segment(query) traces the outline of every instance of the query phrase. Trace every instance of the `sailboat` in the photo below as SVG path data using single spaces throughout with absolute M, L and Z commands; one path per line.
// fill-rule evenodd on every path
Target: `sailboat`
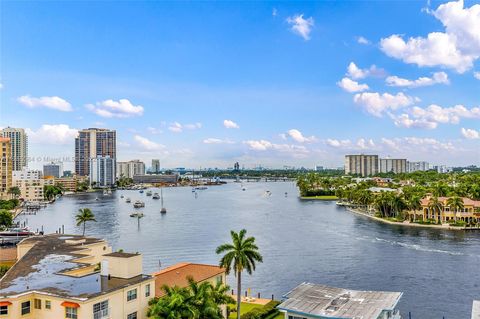
M 167 211 L 165 207 L 164 206 L 163 190 L 163 188 L 159 189 L 161 190 L 161 208 L 160 213 L 163 214 L 167 213 Z

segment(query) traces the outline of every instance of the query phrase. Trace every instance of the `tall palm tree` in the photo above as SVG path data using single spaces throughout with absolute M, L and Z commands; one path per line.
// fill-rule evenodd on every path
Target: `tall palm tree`
M 439 217 L 440 224 L 442 221 L 442 215 L 443 205 L 438 199 L 438 197 L 431 197 L 428 204 L 428 207 L 430 211 L 433 211 L 433 213 L 438 212 L 437 216 Z
M 78 226 L 80 226 L 83 222 L 83 236 L 85 236 L 85 234 L 86 222 L 91 221 L 97 222 L 96 221 L 95 216 L 89 208 L 82 208 L 84 209 L 79 209 L 79 213 L 76 216 L 77 227 Z
M 414 195 L 412 195 L 409 199 L 407 203 L 408 208 L 414 212 L 414 221 L 416 221 L 416 212 L 421 209 L 421 200 L 420 196 Z
M 454 213 L 454 218 L 455 224 L 457 221 L 457 211 L 463 209 L 464 207 L 464 203 L 463 198 L 462 198 L 458 196 L 455 196 L 448 198 L 446 203 Z
M 229 274 L 232 267 L 237 279 L 237 319 L 240 319 L 241 301 L 241 275 L 244 270 L 246 270 L 248 274 L 252 274 L 256 266 L 256 262 L 263 262 L 263 257 L 259 252 L 254 237 L 245 237 L 247 231 L 243 229 L 238 233 L 231 231 L 231 235 L 232 243 L 225 244 L 218 246 L 215 253 L 220 254 L 225 253 L 221 259 L 219 265 L 226 269 L 226 273 Z

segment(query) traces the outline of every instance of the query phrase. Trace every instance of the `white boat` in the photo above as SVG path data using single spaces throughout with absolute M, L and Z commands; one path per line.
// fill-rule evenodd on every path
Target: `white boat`
M 165 214 L 167 211 L 165 207 L 164 206 L 163 190 L 163 188 L 159 189 L 161 190 L 161 208 L 160 212 L 161 214 Z
M 140 208 L 145 207 L 145 203 L 141 201 L 137 200 L 138 201 L 135 201 L 134 205 L 133 203 L 134 208 Z
M 126 203 L 131 203 L 131 199 L 129 198 L 127 198 L 126 201 Z
M 152 199 L 160 199 L 160 196 L 157 192 L 153 194 Z
M 151 192 L 150 190 L 146 192 L 146 196 L 152 196 L 152 190 Z
M 120 197 L 120 198 L 124 198 L 124 197 L 123 193 Z
M 140 218 L 144 217 L 144 214 L 142 213 L 134 213 L 130 214 L 130 217 L 135 217 Z
M 94 199 L 97 201 L 100 199 L 97 197 Z
M 199 186 L 194 188 L 196 189 L 194 190 L 205 190 L 209 188 L 205 186 Z

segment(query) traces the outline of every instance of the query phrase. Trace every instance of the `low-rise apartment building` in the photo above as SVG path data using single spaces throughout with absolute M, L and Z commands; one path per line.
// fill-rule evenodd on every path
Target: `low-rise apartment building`
M 30 237 L 19 243 L 17 247 L 18 260 L 0 281 L 0 318 L 43 319 L 108 319 L 116 318 L 137 319 L 145 319 L 149 300 L 155 296 L 155 281 L 153 277 L 142 273 L 142 255 L 119 252 L 113 252 L 105 240 L 75 235 L 53 234 L 51 235 Z

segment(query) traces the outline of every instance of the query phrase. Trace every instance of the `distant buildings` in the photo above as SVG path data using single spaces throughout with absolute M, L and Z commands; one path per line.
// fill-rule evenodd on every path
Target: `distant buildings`
M 324 166 L 321 166 L 317 165 L 314 167 L 314 171 L 323 171 L 324 170 Z
M 43 165 L 43 176 L 52 176 L 56 178 L 58 178 L 62 177 L 62 165 L 61 163 L 57 163 L 51 162 L 51 163 Z
M 117 170 L 116 174 L 117 178 L 121 177 L 122 176 L 128 178 L 133 178 L 133 176 L 138 175 L 144 175 L 145 173 L 145 163 L 137 159 L 136 160 L 132 160 L 127 162 L 117 162 Z
M 240 170 L 240 166 L 238 162 L 236 162 L 235 161 L 233 170 L 235 171 L 239 171 Z
M 142 273 L 142 255 L 122 252 L 113 252 L 107 242 L 96 238 L 73 235 L 53 234 L 44 236 L 33 236 L 24 240 L 17 245 L 17 256 L 18 260 L 0 281 L 0 318 L 26 318 L 49 319 L 67 318 L 74 319 L 97 319 L 112 318 L 147 319 L 148 302 L 155 296 L 155 279 L 151 276 Z
M 429 169 L 429 163 L 425 161 L 420 161 L 416 162 L 407 162 L 407 171 L 411 173 L 411 172 L 422 171 L 428 171 Z
M 364 177 L 374 175 L 379 172 L 379 166 L 378 155 L 366 155 L 360 154 L 362 155 L 345 155 L 345 174 L 351 174 L 360 175 Z
M 116 178 L 115 179 L 116 163 L 115 159 L 108 156 L 99 156 L 90 159 L 89 173 L 90 179 L 90 185 L 97 187 L 109 187 L 114 186 Z
M 407 160 L 405 159 L 396 159 L 384 158 L 386 159 L 381 158 L 380 160 L 379 158 L 379 173 L 388 173 L 392 172 L 396 174 L 402 173 L 406 173 L 407 171 Z
M 176 174 L 147 174 L 143 175 L 137 175 L 133 176 L 133 179 L 134 183 L 143 184 L 143 183 L 148 184 L 176 184 L 178 181 L 178 175 Z
M 151 164 L 151 173 L 156 174 L 160 173 L 161 171 L 160 164 L 160 160 L 158 159 L 152 159 Z
M 0 130 L 0 136 L 6 137 L 10 139 L 11 152 L 12 164 L 12 170 L 16 171 L 21 170 L 27 166 L 28 150 L 28 138 L 26 133 L 24 129 L 20 128 L 14 128 L 8 127 Z
M 28 202 L 38 202 L 44 200 L 44 187 L 47 185 L 54 185 L 55 182 L 54 179 L 44 179 L 40 170 L 28 170 L 26 168 L 20 171 L 12 171 L 12 186 L 18 187 L 21 193 L 20 198 Z
M 0 137 L 0 199 L 6 199 L 8 196 L 8 191 L 12 186 L 12 169 L 13 165 L 11 155 L 11 147 L 10 138 Z
M 285 313 L 285 318 L 294 319 L 321 318 L 327 319 L 329 318 L 336 319 L 340 318 L 349 319 L 401 319 L 399 311 L 395 309 L 403 293 L 397 292 L 369 291 L 361 291 L 332 287 L 309 283 L 302 283 L 285 295 L 286 300 L 276 307 L 281 311 Z
M 116 160 L 116 130 L 93 128 L 80 130 L 77 137 L 75 139 L 75 173 L 80 176 L 90 176 L 90 159 L 95 158 L 98 156 L 104 157 L 109 156 L 111 159 Z
M 450 167 L 448 167 L 444 165 L 436 165 L 438 166 L 434 166 L 434 170 L 435 170 L 439 173 L 448 173 L 452 171 L 452 168 Z

